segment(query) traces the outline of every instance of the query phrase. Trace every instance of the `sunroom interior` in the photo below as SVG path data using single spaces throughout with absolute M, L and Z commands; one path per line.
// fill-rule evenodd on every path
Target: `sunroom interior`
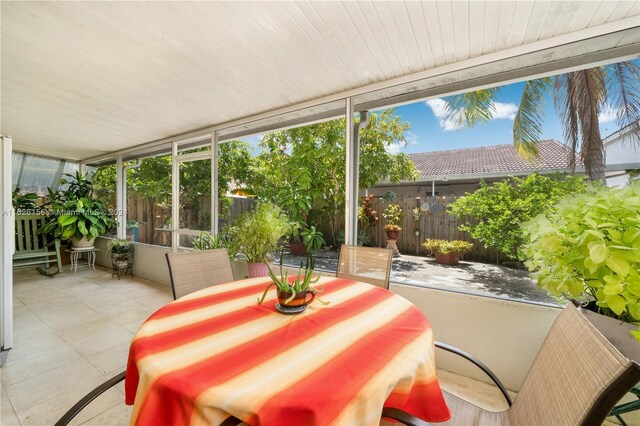
M 4 2 L 2 6 L 2 207 L 11 212 L 12 153 L 31 154 L 65 160 L 61 169 L 88 171 L 100 165 L 115 164 L 118 172 L 115 195 L 118 224 L 116 237 L 126 237 L 126 167 L 134 167 L 137 160 L 160 155 L 172 156 L 171 217 L 179 217 L 179 166 L 186 161 L 207 161 L 211 166 L 211 216 L 209 229 L 182 228 L 176 219 L 170 224 L 168 247 L 136 242 L 135 277 L 118 297 L 142 297 L 150 285 L 170 300 L 170 279 L 164 253 L 185 250 L 182 237 L 218 230 L 217 146 L 233 139 L 347 117 L 345 244 L 355 244 L 357 232 L 358 180 L 358 134 L 351 122 L 371 111 L 640 57 L 640 7 L 637 2 L 459 2 L 391 3 L 384 2 L 306 3 L 78 3 Z M 465 349 L 491 367 L 509 390 L 517 393 L 560 307 L 514 301 L 391 282 L 390 289 L 416 305 L 428 317 L 437 339 Z M 15 368 L 29 368 L 29 354 L 20 353 L 21 333 L 34 336 L 28 322 L 12 328 L 13 316 L 26 313 L 39 323 L 42 318 L 22 306 L 12 306 L 16 287 L 27 284 L 34 296 L 32 303 L 47 303 L 37 298 L 37 286 L 81 285 L 83 279 L 108 281 L 110 270 L 98 268 L 98 279 L 87 270 L 77 275 L 64 271 L 53 278 L 42 278 L 32 271 L 12 271 L 13 217 L 4 214 L 1 222 L 2 340 L 7 362 L 3 367 L 2 424 L 47 424 L 54 419 L 41 413 L 61 415 L 71 402 L 52 392 L 29 404 L 21 404 L 20 380 L 3 380 L 16 352 Z M 437 368 L 483 382 L 489 379 L 474 367 L 446 353 L 437 353 Z M 97 265 L 110 269 L 105 237 L 99 237 Z M 114 368 L 92 380 L 94 386 L 108 377 Z M 183 154 L 184 149 L 211 148 Z M 244 278 L 244 271 L 236 271 L 236 279 Z M 124 369 L 126 357 L 115 363 Z M 58 376 L 60 383 L 75 379 Z

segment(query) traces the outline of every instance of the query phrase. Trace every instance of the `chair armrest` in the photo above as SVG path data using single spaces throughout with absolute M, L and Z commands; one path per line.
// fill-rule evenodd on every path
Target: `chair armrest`
M 485 365 L 473 356 L 470 354 L 456 347 L 437 341 L 435 341 L 435 347 L 455 354 L 464 358 L 472 363 L 482 370 L 495 384 L 499 389 L 504 397 L 510 407 L 513 403 L 505 387 L 493 372 Z
M 418 418 L 399 409 L 393 408 L 384 408 L 382 412 L 382 417 L 396 420 L 407 426 L 431 426 L 431 424 L 424 421 Z
M 87 394 L 62 416 L 55 424 L 55 426 L 65 426 L 90 403 L 103 393 L 118 383 L 124 380 L 126 372 L 124 371 L 106 381 Z

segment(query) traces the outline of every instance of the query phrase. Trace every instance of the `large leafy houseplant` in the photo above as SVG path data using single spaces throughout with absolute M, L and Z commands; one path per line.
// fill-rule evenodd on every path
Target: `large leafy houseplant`
M 566 197 L 558 203 L 555 210 L 545 215 L 539 215 L 522 226 L 531 238 L 524 251 L 528 259 L 526 263 L 540 286 L 554 296 L 574 298 L 584 303 L 595 302 L 600 313 L 640 325 L 640 181 L 622 188 L 592 187 L 586 193 Z M 640 330 L 632 333 L 640 342 Z
M 55 192 L 50 189 L 47 204 L 50 213 L 46 224 L 40 232 L 45 233 L 53 233 L 54 237 L 64 240 L 74 240 L 79 241 L 85 238 L 88 242 L 100 235 L 104 234 L 110 229 L 117 226 L 117 221 L 113 219 L 103 202 L 93 198 L 93 193 L 91 181 L 86 176 L 77 171 L 75 175 L 66 174 L 71 180 L 64 179 L 60 180 L 60 185 L 67 185 L 66 189 Z
M 108 230 L 117 225 L 117 222 L 112 217 L 102 202 L 86 197 L 75 200 L 69 200 L 61 203 L 57 203 L 51 206 L 51 215 L 46 224 L 42 229 L 43 233 L 53 233 L 55 237 L 64 240 L 70 240 L 72 239 L 81 240 L 85 238 L 89 241 L 100 235 L 105 234 Z

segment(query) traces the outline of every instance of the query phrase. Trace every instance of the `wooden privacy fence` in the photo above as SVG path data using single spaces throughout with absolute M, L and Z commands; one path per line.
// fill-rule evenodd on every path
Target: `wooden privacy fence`
M 465 255 L 465 259 L 471 259 L 495 262 L 498 255 L 496 251 L 486 249 L 482 243 L 472 238 L 469 234 L 458 229 L 464 221 L 448 214 L 446 209 L 447 205 L 455 201 L 457 197 L 449 196 L 421 197 L 400 196 L 396 202 L 401 205 L 404 215 L 401 226 L 402 230 L 398 239 L 398 247 L 401 253 L 412 255 L 426 255 L 427 251 L 420 245 L 428 238 L 450 240 L 461 240 L 471 242 L 474 246 L 471 252 Z M 149 201 L 134 193 L 129 193 L 128 198 L 128 218 L 138 221 L 138 241 L 153 244 L 167 244 L 158 240 L 159 236 L 157 229 L 167 224 L 170 213 L 170 209 L 152 205 Z M 374 197 L 371 207 L 378 212 L 380 220 L 377 225 L 366 231 L 370 238 L 372 246 L 381 247 L 386 247 L 386 235 L 383 228 L 385 223 L 382 214 L 386 205 L 380 197 Z M 255 203 L 254 199 L 234 197 L 229 218 L 221 221 L 221 225 L 231 222 L 243 213 L 252 209 Z M 319 223 L 318 228 L 323 234 L 330 244 L 331 231 L 328 223 Z M 412 211 L 415 207 L 425 206 L 425 202 L 428 207 L 428 211 L 421 211 L 417 221 Z M 202 197 L 200 211 L 205 212 L 209 203 L 209 197 Z M 344 217 L 340 216 L 337 224 L 339 230 L 344 228 Z M 187 219 L 191 212 L 183 212 L 183 219 Z
M 459 231 L 459 227 L 465 221 L 447 213 L 447 205 L 455 201 L 458 197 L 450 196 L 423 197 L 419 198 L 408 196 L 400 196 L 395 202 L 401 205 L 404 216 L 401 226 L 402 230 L 398 238 L 397 244 L 401 253 L 412 255 L 424 255 L 428 253 L 421 245 L 426 238 L 449 240 L 459 240 L 471 242 L 474 246 L 471 252 L 464 255 L 464 258 L 469 259 L 496 262 L 497 251 L 486 249 L 482 243 L 472 238 L 468 232 Z M 366 230 L 373 246 L 380 247 L 386 247 L 386 234 L 383 227 L 386 223 L 382 215 L 387 204 L 379 197 L 374 197 L 370 206 L 378 213 L 380 220 L 376 226 Z M 428 212 L 422 211 L 416 221 L 412 211 L 415 207 L 425 206 L 425 202 L 428 207 Z M 322 223 L 318 226 L 328 241 L 331 234 L 328 224 Z M 340 216 L 338 224 L 341 230 L 345 220 Z

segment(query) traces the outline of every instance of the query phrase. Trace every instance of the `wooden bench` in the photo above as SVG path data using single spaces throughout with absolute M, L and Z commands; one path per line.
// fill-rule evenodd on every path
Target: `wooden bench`
M 48 241 L 47 236 L 38 232 L 45 224 L 46 215 L 16 215 L 15 224 L 15 252 L 13 256 L 13 268 L 15 269 L 35 265 L 44 265 L 44 269 L 40 267 L 35 268 L 42 274 L 51 277 L 62 270 L 62 266 L 60 250 L 61 240 Z M 51 273 L 51 262 L 57 263 L 57 272 Z

